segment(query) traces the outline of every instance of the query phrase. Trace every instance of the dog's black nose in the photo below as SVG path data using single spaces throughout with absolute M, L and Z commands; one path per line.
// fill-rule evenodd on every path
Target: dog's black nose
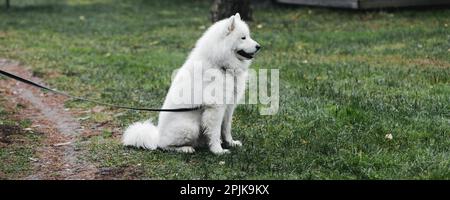
M 257 51 L 262 47 L 260 45 L 256 45 L 256 47 L 255 47 Z

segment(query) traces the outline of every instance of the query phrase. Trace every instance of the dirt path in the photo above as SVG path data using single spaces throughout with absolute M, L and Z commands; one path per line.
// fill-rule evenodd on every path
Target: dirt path
M 74 112 L 64 108 L 64 102 L 65 98 L 51 93 L 44 93 L 39 89 L 9 79 L 7 80 L 0 80 L 0 88 L 5 90 L 8 107 L 16 107 L 17 104 L 24 105 L 24 109 L 20 110 L 20 118 L 33 120 L 32 127 L 41 132 L 45 133 L 45 138 L 42 145 L 38 150 L 38 161 L 35 165 L 35 173 L 24 179 L 92 179 L 96 178 L 97 169 L 92 164 L 88 163 L 82 159 L 79 159 L 83 152 L 76 148 L 76 143 L 81 134 L 85 134 L 90 130 L 85 130 L 73 116 Z M 44 83 L 38 78 L 32 77 L 32 73 L 18 63 L 10 60 L 0 59 L 0 69 L 7 71 L 25 78 L 28 78 L 38 83 Z

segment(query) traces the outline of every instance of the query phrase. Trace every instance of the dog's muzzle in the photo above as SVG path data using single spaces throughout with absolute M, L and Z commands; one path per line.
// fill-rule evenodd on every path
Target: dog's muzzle
M 248 58 L 246 59 L 250 59 L 254 58 L 254 55 L 259 51 L 261 47 L 258 45 L 255 47 L 256 49 L 257 50 L 252 53 L 245 52 L 245 51 L 241 49 L 242 50 L 237 51 L 236 53 L 243 57 Z

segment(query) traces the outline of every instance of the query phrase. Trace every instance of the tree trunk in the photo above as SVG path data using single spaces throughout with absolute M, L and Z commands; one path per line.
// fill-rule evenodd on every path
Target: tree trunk
M 212 22 L 215 22 L 225 18 L 227 18 L 234 14 L 239 13 L 242 19 L 246 21 L 251 21 L 252 19 L 252 9 L 250 5 L 250 0 L 214 0 L 213 4 L 211 8 L 211 18 Z
M 10 1 L 8 0 L 6 0 L 6 8 L 9 8 L 10 6 Z

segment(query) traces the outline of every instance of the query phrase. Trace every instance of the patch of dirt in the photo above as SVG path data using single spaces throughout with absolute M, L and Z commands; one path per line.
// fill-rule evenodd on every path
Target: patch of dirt
M 8 33 L 6 32 L 0 31 L 0 39 L 3 38 L 7 37 L 8 35 Z
M 38 160 L 35 164 L 36 172 L 24 179 L 90 179 L 99 178 L 97 171 L 94 165 L 78 157 L 84 153 L 84 152 L 76 148 L 76 143 L 81 134 L 91 135 L 94 130 L 85 130 L 73 116 L 77 114 L 64 108 L 64 104 L 65 98 L 51 93 L 44 93 L 39 89 L 8 79 L 0 79 L 0 93 L 6 97 L 5 107 L 10 108 L 23 107 L 20 112 L 16 112 L 17 117 L 21 119 L 31 119 L 33 128 L 46 135 L 41 148 L 37 150 Z M 39 78 L 33 77 L 31 72 L 17 62 L 3 59 L 0 59 L 0 69 L 20 76 L 41 84 L 43 83 Z M 15 131 L 15 127 L 2 127 L 1 135 L 5 135 Z
M 0 126 L 0 143 L 9 143 L 11 142 L 8 137 L 9 135 L 20 134 L 23 132 L 21 127 L 16 125 L 12 125 L 5 124 L 1 125 Z

